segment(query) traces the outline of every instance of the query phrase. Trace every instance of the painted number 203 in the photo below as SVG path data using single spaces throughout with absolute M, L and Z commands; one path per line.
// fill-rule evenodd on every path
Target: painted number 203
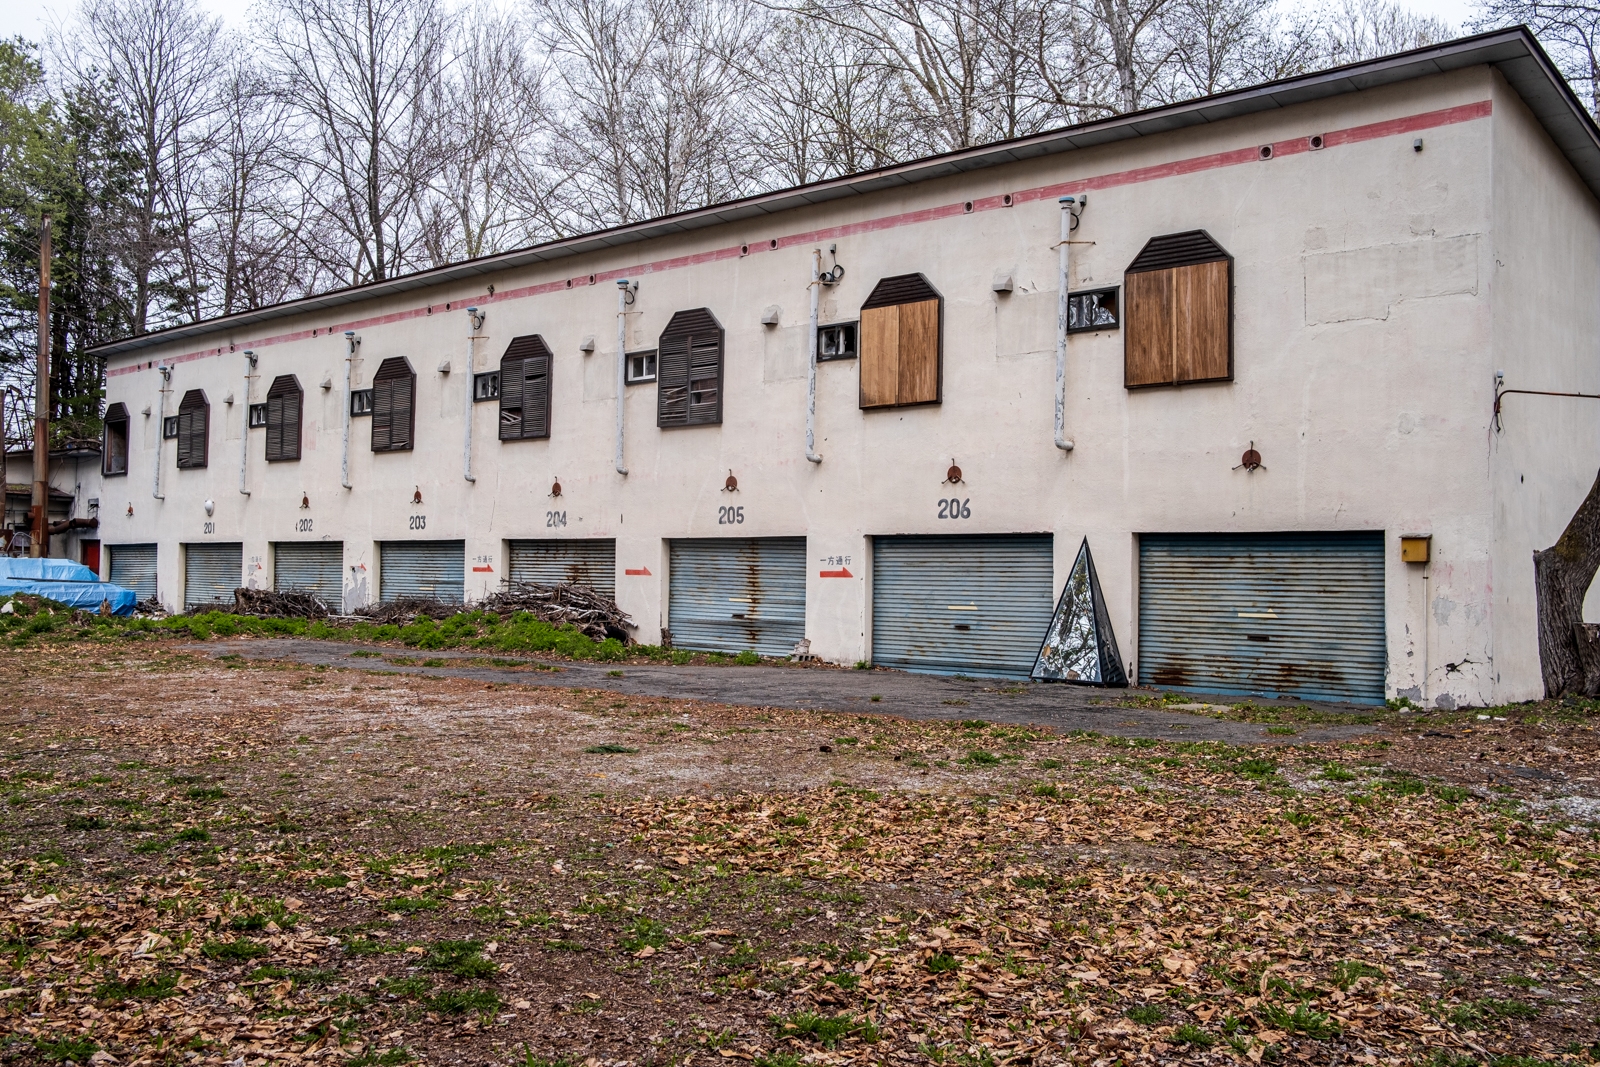
M 950 498 L 938 501 L 938 517 L 942 519 L 966 519 L 971 517 L 970 504 L 970 499 Z
M 740 524 L 744 522 L 743 506 L 723 506 L 718 508 L 718 525 Z
M 409 517 L 408 529 L 413 530 L 422 530 L 426 528 L 426 515 L 413 515 Z

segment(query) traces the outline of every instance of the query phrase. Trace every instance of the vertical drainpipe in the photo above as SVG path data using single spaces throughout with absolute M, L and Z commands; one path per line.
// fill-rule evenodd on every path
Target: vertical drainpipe
M 352 388 L 352 367 L 354 355 L 359 342 L 354 331 L 345 331 L 344 335 L 347 343 L 347 355 L 345 361 L 344 388 L 344 405 L 342 425 L 341 483 L 343 488 L 348 489 L 352 488 L 349 473 L 349 459 L 351 420 Z
M 476 335 L 484 320 L 476 306 L 466 308 L 469 316 L 469 331 L 466 348 L 464 419 L 463 478 L 471 484 L 476 480 L 472 470 L 472 454 L 475 372 L 474 360 Z
M 247 363 L 243 384 L 243 420 L 239 480 L 239 491 L 242 495 L 251 496 L 250 491 L 247 486 L 247 468 L 249 447 L 250 411 L 250 390 L 252 374 L 257 364 L 257 358 L 253 351 L 248 349 L 244 351 Z
M 821 250 L 814 248 L 812 278 L 810 286 L 809 317 L 809 346 L 808 395 L 806 421 L 806 459 L 812 463 L 822 463 L 822 457 L 814 451 L 815 438 L 814 434 L 815 422 L 817 366 L 819 343 L 819 293 L 821 285 Z
M 1054 444 L 1061 451 L 1072 451 L 1075 442 L 1065 437 L 1066 351 L 1069 320 L 1069 242 L 1073 217 L 1071 209 L 1076 202 L 1074 197 L 1062 197 L 1059 201 L 1061 209 L 1058 290 L 1058 314 L 1056 344 Z
M 624 462 L 624 406 L 626 382 L 626 341 L 625 318 L 630 283 L 626 278 L 617 281 L 618 291 L 617 336 L 618 342 L 616 393 L 615 470 L 624 475 L 629 474 Z
M 157 452 L 154 466 L 153 499 L 165 500 L 161 490 L 161 474 L 165 435 L 165 400 L 170 386 L 171 368 L 163 363 L 158 369 L 161 380 L 161 385 L 158 391 L 157 418 Z

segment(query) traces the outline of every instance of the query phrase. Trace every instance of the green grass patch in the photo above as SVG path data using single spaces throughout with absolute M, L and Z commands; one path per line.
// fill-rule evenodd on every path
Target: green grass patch
M 850 1038 L 858 1038 L 869 1043 L 878 1040 L 877 1028 L 868 1020 L 859 1019 L 849 1014 L 826 1016 L 810 1011 L 801 1011 L 786 1017 L 774 1017 L 773 1024 L 778 1036 L 813 1041 L 825 1048 L 833 1048 L 841 1041 Z
M 613 742 L 608 742 L 587 747 L 583 751 L 588 754 L 632 754 L 638 750 Z
M 202 953 L 210 959 L 233 962 L 250 960 L 269 954 L 269 947 L 246 938 L 241 938 L 231 941 L 210 940 L 202 946 Z

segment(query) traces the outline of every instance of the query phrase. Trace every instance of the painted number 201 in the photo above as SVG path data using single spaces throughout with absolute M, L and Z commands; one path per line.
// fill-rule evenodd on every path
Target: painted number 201
M 970 499 L 950 498 L 938 501 L 938 517 L 944 519 L 966 519 L 971 517 L 970 504 Z
M 743 506 L 723 506 L 718 508 L 718 525 L 741 524 L 744 522 Z

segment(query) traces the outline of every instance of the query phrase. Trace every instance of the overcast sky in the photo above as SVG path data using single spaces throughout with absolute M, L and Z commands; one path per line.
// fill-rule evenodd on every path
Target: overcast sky
M 10 38 L 19 35 L 36 42 L 41 40 L 55 21 L 67 18 L 79 0 L 11 0 L 0 4 L 0 37 Z M 1474 11 L 1470 0 L 1408 0 L 1408 6 L 1417 11 L 1444 19 L 1459 30 Z M 242 27 L 250 0 L 203 0 L 205 6 L 224 18 L 230 25 Z

